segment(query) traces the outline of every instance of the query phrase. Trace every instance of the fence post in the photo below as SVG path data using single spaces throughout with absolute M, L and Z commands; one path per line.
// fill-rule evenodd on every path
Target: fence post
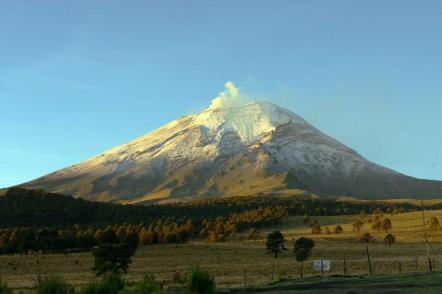
M 368 246 L 367 244 L 366 246 L 366 252 L 367 258 L 369 269 L 369 275 L 372 276 L 372 267 L 369 253 Z
M 402 271 L 401 270 L 401 262 L 399 259 L 398 262 L 399 273 L 400 275 Z
M 343 262 L 343 274 L 345 278 L 347 274 L 346 262 L 346 260 L 344 257 Z
M 246 290 L 247 286 L 247 280 L 246 273 L 246 269 L 244 266 L 244 287 Z

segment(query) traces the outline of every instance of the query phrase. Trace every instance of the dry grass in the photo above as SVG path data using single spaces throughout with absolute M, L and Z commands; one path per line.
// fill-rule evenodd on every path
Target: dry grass
M 253 285 L 265 284 L 271 281 L 272 265 L 275 264 L 275 279 L 279 277 L 298 277 L 299 266 L 295 261 L 291 252 L 294 239 L 300 236 L 309 236 L 316 240 L 316 245 L 311 259 L 329 259 L 333 262 L 331 274 L 343 274 L 343 258 L 347 260 L 348 273 L 354 275 L 368 273 L 364 244 L 357 242 L 358 234 L 352 231 L 352 224 L 359 216 L 316 217 L 323 226 L 328 224 L 331 230 L 335 224 L 343 224 L 344 233 L 340 235 L 328 235 L 310 236 L 310 230 L 302 222 L 300 217 L 289 218 L 281 227 L 271 229 L 281 229 L 288 240 L 286 245 L 289 250 L 285 252 L 276 260 L 265 252 L 265 240 L 251 241 L 238 240 L 220 244 L 207 244 L 203 242 L 181 245 L 159 245 L 140 248 L 133 259 L 133 263 L 126 278 L 132 281 L 139 280 L 147 272 L 154 273 L 159 280 L 164 280 L 167 285 L 171 285 L 173 276 L 178 274 L 183 278 L 197 264 L 215 275 L 218 287 L 239 287 L 243 285 L 243 273 L 246 268 L 248 284 Z M 427 262 L 425 256 L 425 246 L 423 242 L 421 213 L 415 212 L 389 216 L 393 226 L 392 232 L 398 241 L 390 248 L 382 243 L 385 233 L 375 233 L 370 230 L 371 224 L 367 223 L 361 232 L 369 232 L 378 240 L 369 246 L 371 255 L 374 260 L 374 270 L 376 274 L 398 272 L 400 260 L 402 272 L 411 272 L 416 270 L 415 258 L 417 258 L 417 271 L 427 271 Z M 74 285 L 79 286 L 94 278 L 90 268 L 93 262 L 90 252 L 67 255 L 0 256 L 0 275 L 11 286 L 17 288 L 33 287 L 37 274 L 58 274 Z M 432 253 L 442 252 L 442 230 L 429 230 Z M 427 211 L 427 219 L 434 215 L 442 221 L 442 211 Z M 306 275 L 314 275 L 311 261 L 305 264 Z M 442 255 L 433 255 L 436 261 L 436 268 L 442 268 Z M 268 230 L 262 230 L 261 236 L 265 236 Z

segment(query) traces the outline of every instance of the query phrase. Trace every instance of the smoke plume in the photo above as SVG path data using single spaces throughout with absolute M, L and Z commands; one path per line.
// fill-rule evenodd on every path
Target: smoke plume
M 248 99 L 243 95 L 241 94 L 240 93 L 239 89 L 233 82 L 229 81 L 225 83 L 225 90 L 221 92 L 218 96 L 213 99 L 209 108 L 212 109 L 223 109 L 240 106 L 247 102 Z

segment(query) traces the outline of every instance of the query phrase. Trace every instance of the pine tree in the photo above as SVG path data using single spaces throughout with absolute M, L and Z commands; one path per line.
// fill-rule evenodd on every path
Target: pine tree
M 294 252 L 296 260 L 301 263 L 300 274 L 301 280 L 303 277 L 303 262 L 309 258 L 311 255 L 313 247 L 314 249 L 315 244 L 314 240 L 307 238 L 301 237 L 295 241 L 294 246 L 293 252 Z
M 128 245 L 123 243 L 118 244 L 102 244 L 97 247 L 92 253 L 94 257 L 94 265 L 92 269 L 99 276 L 109 272 L 116 274 L 127 273 L 128 268 L 131 261 L 131 257 L 134 253 Z
M 280 231 L 274 231 L 268 235 L 266 243 L 266 248 L 268 252 L 273 254 L 275 259 L 276 258 L 277 258 L 279 253 L 280 254 L 285 250 L 287 250 L 284 245 L 285 239 L 284 241 L 284 237 Z

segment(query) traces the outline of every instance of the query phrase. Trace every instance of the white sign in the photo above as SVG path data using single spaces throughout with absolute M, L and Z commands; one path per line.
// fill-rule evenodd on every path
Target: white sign
M 330 271 L 331 269 L 331 265 L 330 260 L 314 260 L 314 270 L 317 271 Z

